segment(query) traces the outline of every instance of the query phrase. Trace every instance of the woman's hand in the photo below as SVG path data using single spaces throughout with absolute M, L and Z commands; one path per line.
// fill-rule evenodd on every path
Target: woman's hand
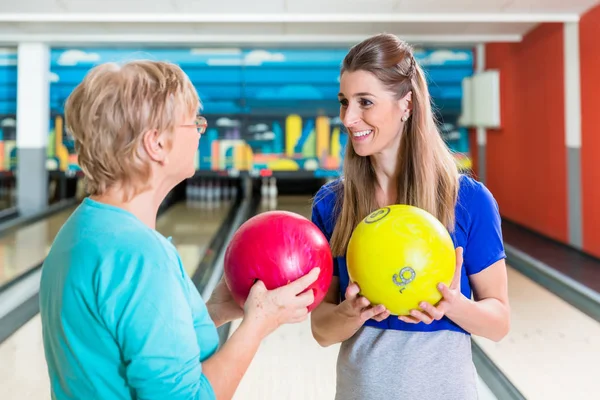
M 243 317 L 244 313 L 243 309 L 235 302 L 227 285 L 223 276 L 213 291 L 210 298 L 207 302 L 207 307 L 214 322 L 217 327 L 223 324 Z
M 380 322 L 389 317 L 390 313 L 383 305 L 372 306 L 368 299 L 362 296 L 359 296 L 360 288 L 356 283 L 350 283 L 346 290 L 345 299 L 337 308 L 338 313 L 349 319 L 357 320 L 362 325 L 367 320 L 372 318 L 373 319 Z
M 257 281 L 251 289 L 244 307 L 244 318 L 243 323 L 252 325 L 258 330 L 257 334 L 263 337 L 267 336 L 283 324 L 300 322 L 306 319 L 308 315 L 308 306 L 314 302 L 314 294 L 313 290 L 306 290 L 319 276 L 320 268 L 317 267 L 312 269 L 309 273 L 286 285 L 272 290 L 268 290 L 262 281 Z
M 463 260 L 463 250 L 461 246 L 456 249 L 456 267 L 453 279 L 449 287 L 440 282 L 437 287 L 443 297 L 436 306 L 426 302 L 421 302 L 419 305 L 422 311 L 416 310 L 411 310 L 411 316 L 399 316 L 398 318 L 403 321 L 409 323 L 418 323 L 423 322 L 430 325 L 434 320 L 439 320 L 453 311 L 461 305 L 466 298 L 461 294 L 461 276 Z

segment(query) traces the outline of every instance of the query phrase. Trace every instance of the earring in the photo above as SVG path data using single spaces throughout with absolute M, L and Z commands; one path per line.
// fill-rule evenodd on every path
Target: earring
M 401 118 L 402 122 L 406 122 L 408 118 L 408 115 L 405 115 Z

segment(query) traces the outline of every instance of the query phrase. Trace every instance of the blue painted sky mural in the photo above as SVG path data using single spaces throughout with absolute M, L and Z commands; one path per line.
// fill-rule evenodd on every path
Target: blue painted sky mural
M 0 48 L 0 114 L 7 114 L 16 113 L 16 101 L 17 79 L 17 56 L 16 49 L 10 48 Z
M 224 48 L 220 49 L 90 49 L 56 48 L 51 50 L 51 87 L 50 94 L 52 111 L 61 113 L 64 100 L 92 66 L 106 61 L 121 62 L 128 60 L 144 58 L 169 61 L 179 64 L 190 77 L 202 98 L 204 114 L 278 114 L 292 111 L 310 114 L 321 112 L 329 114 L 338 112 L 337 96 L 339 79 L 339 67 L 347 49 L 289 49 L 273 50 Z M 430 90 L 436 107 L 442 115 L 450 117 L 460 114 L 461 82 L 464 77 L 472 74 L 473 55 L 471 51 L 462 49 L 425 49 L 415 51 L 416 57 L 425 70 L 430 84 Z M 0 49 L 0 113 L 14 113 L 16 109 L 16 52 L 12 49 Z
M 253 164 L 269 168 L 274 165 L 284 168 L 317 169 L 327 165 L 329 169 L 337 169 L 341 161 L 340 154 L 346 141 L 338 117 L 339 68 L 348 49 L 249 49 L 227 48 L 154 48 L 142 49 L 120 48 L 52 48 L 49 66 L 51 119 L 49 124 L 50 138 L 49 157 L 54 160 L 51 164 L 62 170 L 76 164 L 72 142 L 63 129 L 62 115 L 64 102 L 73 89 L 93 66 L 106 62 L 122 62 L 135 59 L 148 59 L 170 61 L 181 66 L 197 89 L 203 105 L 202 112 L 212 123 L 213 129 L 201 140 L 198 169 L 219 169 L 243 165 L 250 156 Z M 436 111 L 441 122 L 441 131 L 453 149 L 461 153 L 469 152 L 466 132 L 455 125 L 460 113 L 463 77 L 473 74 L 473 53 L 465 49 L 417 49 L 414 55 L 425 71 Z M 17 59 L 16 49 L 0 49 L 0 120 L 13 123 L 16 111 Z M 219 141 L 225 148 L 212 150 L 212 141 Z M 241 140 L 244 144 L 233 148 L 229 147 L 231 142 Z M 287 163 L 277 159 L 284 155 L 288 158 Z M 233 121 L 231 127 L 221 122 L 226 120 Z M 6 129 L 5 136 L 14 131 Z

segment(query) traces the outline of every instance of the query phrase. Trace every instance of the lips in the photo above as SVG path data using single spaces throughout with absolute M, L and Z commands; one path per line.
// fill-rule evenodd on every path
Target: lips
M 373 131 L 372 129 L 367 129 L 363 130 L 349 131 L 351 139 L 354 143 L 358 143 L 369 140 L 372 135 Z
M 363 137 L 368 135 L 373 132 L 371 131 L 373 130 L 364 130 L 360 131 L 356 131 L 352 132 L 352 136 L 355 137 Z

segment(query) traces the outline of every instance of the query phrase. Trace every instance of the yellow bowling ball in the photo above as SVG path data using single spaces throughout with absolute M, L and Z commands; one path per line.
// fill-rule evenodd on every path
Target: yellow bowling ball
M 392 205 L 374 211 L 360 222 L 353 232 L 347 250 L 347 263 L 350 280 L 360 286 L 360 294 L 365 297 L 374 305 L 383 304 L 394 315 L 409 315 L 411 309 L 420 309 L 419 302 L 424 301 L 435 305 L 443 298 L 437 287 L 440 282 L 449 286 L 454 276 L 456 259 L 455 247 L 447 230 L 439 220 L 429 213 L 417 207 L 405 205 Z

